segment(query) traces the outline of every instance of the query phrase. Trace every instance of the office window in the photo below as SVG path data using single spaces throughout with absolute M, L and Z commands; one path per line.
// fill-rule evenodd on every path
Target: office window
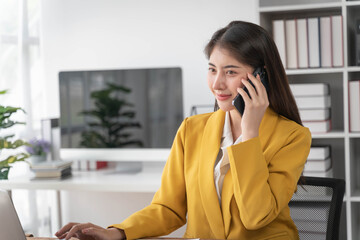
M 27 122 L 26 126 L 14 127 L 8 130 L 23 138 L 28 138 L 36 135 L 36 132 L 40 130 L 40 125 L 39 116 L 41 116 L 42 102 L 42 78 L 40 42 L 40 0 L 0 0 L 0 90 L 9 89 L 9 94 L 1 96 L 1 100 L 2 104 L 25 108 L 27 115 L 20 114 L 14 117 L 18 120 Z M 50 235 L 50 223 L 49 217 L 51 209 L 47 204 L 49 193 L 46 191 L 41 191 L 13 190 L 12 197 L 23 227 L 26 232 L 31 232 L 37 235 Z M 20 175 L 19 171 L 28 171 L 26 163 L 24 167 L 18 167 L 15 172 Z M 6 134 L 9 132 L 2 132 L 1 134 Z
M 1 100 L 6 104 L 13 106 L 18 106 L 23 108 L 27 111 L 26 121 L 28 124 L 24 127 L 17 127 L 17 133 L 22 130 L 22 135 L 29 136 L 33 135 L 35 130 L 40 128 L 38 121 L 32 121 L 42 114 L 39 112 L 42 108 L 39 104 L 41 96 L 42 88 L 40 44 L 39 35 L 40 37 L 40 0 L 2 0 L 0 3 L 0 90 L 9 89 L 9 94 L 2 96 Z M 25 116 L 19 113 L 18 120 L 25 120 Z

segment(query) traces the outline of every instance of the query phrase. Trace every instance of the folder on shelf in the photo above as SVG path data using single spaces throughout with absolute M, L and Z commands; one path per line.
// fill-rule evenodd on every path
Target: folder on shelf
M 335 67 L 341 67 L 344 65 L 343 42 L 343 25 L 342 16 L 340 15 L 338 16 L 331 16 L 331 24 L 332 30 L 331 28 L 332 38 L 332 49 L 333 53 L 332 60 L 332 66 Z
M 285 24 L 284 20 L 274 20 L 273 22 L 272 20 L 273 34 L 273 38 L 276 45 L 278 49 L 279 54 L 283 64 L 284 68 L 287 68 L 286 61 L 286 51 L 285 32 Z
M 302 121 L 322 121 L 326 120 L 330 118 L 330 109 L 328 108 L 324 109 L 299 109 L 300 117 Z
M 308 60 L 308 40 L 307 31 L 308 33 L 307 25 L 307 21 L 304 17 L 304 19 L 298 19 L 296 20 L 297 28 L 297 43 L 298 63 L 298 67 L 301 68 L 307 68 L 309 67 Z
M 330 131 L 331 129 L 331 122 L 330 120 L 327 120 L 323 121 L 303 121 L 303 124 L 304 126 L 309 128 L 310 132 L 315 133 L 325 133 Z
M 330 155 L 330 146 L 312 146 L 310 149 L 309 155 L 308 156 L 308 160 L 323 160 L 329 157 Z
M 297 34 L 296 25 L 296 21 L 295 19 L 291 19 L 289 20 L 285 20 L 285 26 L 286 46 L 286 52 L 287 68 L 290 69 L 294 69 L 298 68 L 297 55 L 297 39 L 296 32 Z
M 308 23 L 308 36 L 309 42 L 308 40 L 309 63 L 309 67 L 313 68 L 317 68 L 321 66 L 320 44 L 320 22 L 318 17 L 313 17 L 315 18 L 309 18 L 307 19 Z
M 325 108 L 329 108 L 331 105 L 331 99 L 329 95 L 324 95 L 326 96 L 309 96 L 299 97 L 295 97 L 295 100 L 299 109 L 312 109 Z
M 320 20 L 320 41 L 321 63 L 321 67 L 332 67 L 332 44 L 331 23 L 331 18 L 329 17 L 321 17 Z
M 309 160 L 309 158 L 304 167 L 304 171 L 309 172 L 313 172 L 311 171 L 317 172 L 321 171 L 325 172 L 330 169 L 332 165 L 331 162 L 331 158 L 325 158 L 327 159 L 317 160 Z
M 360 80 L 356 80 L 358 81 L 350 81 L 349 84 L 349 113 L 350 131 L 353 132 L 360 132 Z
M 290 84 L 290 88 L 294 96 L 315 96 L 328 95 L 330 91 L 329 90 L 329 84 L 323 83 L 300 83 L 296 84 Z

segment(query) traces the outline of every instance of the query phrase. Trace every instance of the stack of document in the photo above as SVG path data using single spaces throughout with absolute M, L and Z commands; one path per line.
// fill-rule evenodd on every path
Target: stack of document
M 331 101 L 329 85 L 324 83 L 305 83 L 303 84 L 290 84 L 291 90 L 295 98 L 298 108 L 299 108 L 300 116 L 303 122 L 304 126 L 309 128 L 312 133 L 323 133 L 327 132 L 331 130 L 330 109 L 331 105 Z
M 43 162 L 31 165 L 31 169 L 35 174 L 35 179 L 60 179 L 71 176 L 71 167 L 72 161 L 67 161 L 58 160 L 54 161 L 48 162 Z
M 333 177 L 332 164 L 330 150 L 330 146 L 321 146 L 317 147 L 311 147 L 309 155 L 306 163 L 304 169 L 303 174 L 304 176 L 323 177 Z

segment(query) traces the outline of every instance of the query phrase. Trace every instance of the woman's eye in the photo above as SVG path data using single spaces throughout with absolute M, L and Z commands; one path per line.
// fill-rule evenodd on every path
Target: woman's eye
M 237 72 L 235 72 L 231 70 L 230 70 L 225 73 L 228 75 L 232 75 L 236 73 Z
M 209 68 L 209 70 L 208 68 L 209 72 L 216 72 L 214 68 Z

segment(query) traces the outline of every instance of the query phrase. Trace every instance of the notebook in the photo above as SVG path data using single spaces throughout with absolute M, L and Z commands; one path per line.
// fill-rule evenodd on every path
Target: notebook
M 10 200 L 9 194 L 5 191 L 0 189 L 0 223 L 1 221 L 0 228 L 0 240 L 27 240 L 27 239 L 24 232 L 20 222 L 18 216 L 11 199 Z M 35 240 L 46 240 L 57 239 L 55 238 L 28 238 L 28 240 L 32 239 Z

